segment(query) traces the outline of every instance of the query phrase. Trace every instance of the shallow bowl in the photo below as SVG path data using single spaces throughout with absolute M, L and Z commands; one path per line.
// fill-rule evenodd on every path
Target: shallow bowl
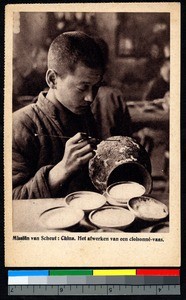
M 121 207 L 113 206 L 105 206 L 101 208 L 93 211 L 89 214 L 89 218 L 90 222 L 100 228 L 108 228 L 112 229 L 114 228 L 119 229 L 123 229 L 127 227 L 132 224 L 135 218 L 134 214 L 127 209 Z
M 98 193 L 89 191 L 79 191 L 70 194 L 66 196 L 65 201 L 68 206 L 75 208 L 79 208 L 86 212 L 89 212 L 98 208 L 102 207 L 106 202 L 106 198 L 102 195 Z
M 146 191 L 144 186 L 138 183 L 130 181 L 120 181 L 122 182 L 117 182 L 113 184 L 112 184 L 106 189 L 105 196 L 107 200 L 108 203 L 112 205 L 127 207 L 129 199 L 134 198 L 134 197 L 143 195 L 145 192 Z
M 141 219 L 148 221 L 157 221 L 166 218 L 168 215 L 168 210 L 167 206 L 163 203 L 151 197 L 147 196 L 142 196 L 140 197 L 136 197 L 129 200 L 128 205 L 129 210 L 134 213 L 135 216 Z
M 47 229 L 53 230 L 57 230 L 65 228 L 71 227 L 77 224 L 82 220 L 84 216 L 84 212 L 81 209 L 68 207 L 66 206 L 59 206 L 61 207 L 56 207 L 46 210 L 41 214 L 39 218 L 39 222 L 41 226 Z

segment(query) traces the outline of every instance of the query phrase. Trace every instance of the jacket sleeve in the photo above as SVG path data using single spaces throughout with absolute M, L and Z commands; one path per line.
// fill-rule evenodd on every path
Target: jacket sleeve
M 54 166 L 46 166 L 41 168 L 40 168 L 32 178 L 27 182 L 23 184 L 22 185 L 21 179 L 19 185 L 13 188 L 13 199 L 29 199 L 46 198 L 50 198 L 52 197 L 48 184 L 47 179 L 49 170 Z M 28 170 L 29 169 L 25 170 L 28 175 Z M 13 176 L 13 182 L 14 180 L 15 176 L 14 178 Z
M 13 199 L 23 199 L 46 198 L 51 198 L 51 193 L 47 179 L 49 170 L 54 166 L 50 165 L 44 166 L 37 170 L 37 163 L 40 149 L 39 148 L 38 142 L 34 135 L 34 131 L 33 122 L 28 117 L 22 121 L 20 121 L 20 115 L 14 117 L 13 131 L 12 152 L 12 168 L 13 190 Z

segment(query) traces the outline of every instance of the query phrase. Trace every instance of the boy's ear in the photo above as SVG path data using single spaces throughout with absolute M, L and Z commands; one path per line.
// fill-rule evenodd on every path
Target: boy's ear
M 53 89 L 57 88 L 56 87 L 56 82 L 57 84 L 56 77 L 57 76 L 54 70 L 50 69 L 48 69 L 46 73 L 46 81 L 49 87 Z

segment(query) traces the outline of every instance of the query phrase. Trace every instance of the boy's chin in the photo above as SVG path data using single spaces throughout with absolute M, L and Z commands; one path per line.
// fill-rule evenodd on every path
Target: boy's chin
M 87 107 L 81 107 L 71 110 L 73 113 L 79 115 L 84 114 L 88 111 L 89 107 L 90 106 L 85 106 Z

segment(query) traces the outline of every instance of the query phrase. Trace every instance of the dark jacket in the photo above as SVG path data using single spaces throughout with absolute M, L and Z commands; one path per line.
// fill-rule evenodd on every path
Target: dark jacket
M 101 139 L 105 139 L 111 136 L 123 135 L 124 136 L 131 136 L 132 132 L 131 120 L 128 109 L 126 105 L 126 102 L 121 91 L 119 89 L 108 86 L 103 86 L 99 88 L 99 89 L 95 99 L 91 106 L 91 109 L 98 126 Z
M 63 157 L 66 140 L 59 137 L 53 137 L 50 135 L 61 136 L 69 136 L 71 137 L 78 132 L 86 132 L 90 135 L 96 137 L 96 128 L 93 116 L 90 112 L 83 116 L 75 115 L 63 106 L 61 106 L 60 112 L 55 105 L 44 97 L 44 93 L 40 93 L 37 102 L 29 105 L 17 111 L 13 115 L 13 151 L 12 156 L 13 162 L 12 166 L 13 172 L 13 199 L 49 198 L 53 196 L 48 184 L 48 174 L 50 169 L 60 161 Z M 86 165 L 70 177 L 68 181 L 64 184 L 56 197 L 62 197 L 71 192 L 79 190 L 95 190 L 88 176 L 88 165 Z

